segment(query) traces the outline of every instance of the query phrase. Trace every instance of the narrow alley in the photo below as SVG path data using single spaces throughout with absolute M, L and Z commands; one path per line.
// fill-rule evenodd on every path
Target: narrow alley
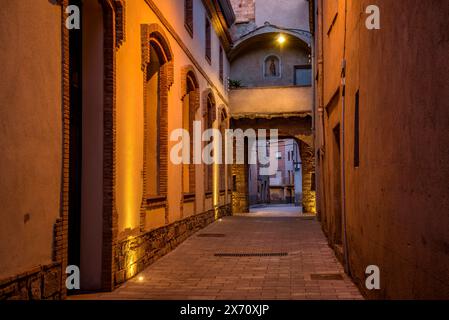
M 169 300 L 173 306 L 179 300 L 219 303 L 227 300 L 275 300 L 275 304 L 296 300 L 449 300 L 449 32 L 449 0 L 19 0 L 1 0 L 0 15 L 0 151 L 0 300 L 115 300 L 157 300 Z
M 249 214 L 224 218 L 199 231 L 174 250 L 153 264 L 144 271 L 111 293 L 76 296 L 71 299 L 112 299 L 191 300 L 248 300 L 343 299 L 361 299 L 362 297 L 356 287 L 344 272 L 322 232 L 319 224 L 310 216 L 299 214 L 298 207 L 277 205 L 252 210 Z

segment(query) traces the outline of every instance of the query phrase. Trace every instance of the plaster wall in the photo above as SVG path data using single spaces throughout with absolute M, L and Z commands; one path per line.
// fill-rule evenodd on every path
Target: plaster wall
M 173 52 L 174 60 L 174 82 L 169 91 L 168 130 L 170 134 L 175 129 L 182 128 L 182 111 L 181 70 L 185 66 L 194 64 L 183 48 L 145 1 L 128 1 L 127 6 L 126 40 L 117 52 L 117 183 L 116 187 L 117 205 L 119 220 L 119 233 L 125 230 L 137 230 L 140 222 L 140 209 L 142 198 L 143 142 L 143 73 L 141 69 L 141 50 L 140 25 L 156 23 L 163 27 Z M 192 39 L 185 28 L 183 8 L 177 0 L 168 0 L 161 2 L 157 1 L 157 5 L 163 16 L 171 25 L 197 63 L 207 75 L 214 85 L 214 94 L 217 108 L 223 105 L 227 105 L 227 94 L 223 83 L 219 79 L 218 57 L 219 47 L 218 35 L 212 32 L 212 66 L 206 61 L 204 52 L 204 28 L 205 10 L 200 0 L 194 1 L 194 35 Z M 178 220 L 181 209 L 182 184 L 177 182 L 182 175 L 182 165 L 175 165 L 169 160 L 168 165 L 168 205 L 169 211 L 167 219 L 159 217 L 160 213 L 154 212 L 156 223 L 147 222 L 147 226 L 153 229 Z M 210 207 L 209 202 L 203 199 L 204 194 L 203 171 L 201 167 L 196 173 L 197 213 L 205 210 L 203 203 Z M 195 67 L 201 93 L 211 86 L 199 70 Z M 224 59 L 225 77 L 229 69 L 229 64 L 225 55 Z M 196 120 L 202 120 L 201 107 L 196 114 Z M 178 141 L 169 142 L 169 155 L 172 148 Z M 147 221 L 152 215 L 147 215 Z
M 311 112 L 312 98 L 313 92 L 311 87 L 273 87 L 269 88 L 249 88 L 235 89 L 230 91 L 230 101 L 232 114 L 267 113 L 265 114 L 280 113 Z
M 346 29 L 346 43 L 347 75 L 346 83 L 345 150 L 346 205 L 349 264 L 352 275 L 368 298 L 406 299 L 417 298 L 449 298 L 449 215 L 449 196 L 449 158 L 447 154 L 449 118 L 448 104 L 449 98 L 449 63 L 446 56 L 449 51 L 448 23 L 449 9 L 445 0 L 425 2 L 413 0 L 407 2 L 384 0 L 376 1 L 381 11 L 381 30 L 370 31 L 365 28 L 365 9 L 371 1 L 348 1 Z M 344 2 L 340 0 L 338 9 L 335 1 L 323 1 L 319 11 L 324 13 L 324 25 L 322 37 L 324 49 L 324 100 L 326 105 L 338 86 L 340 71 L 339 62 L 343 56 L 344 16 Z M 327 141 L 324 156 L 324 186 L 325 198 L 324 227 L 329 234 L 333 226 L 329 201 L 331 201 L 328 177 L 336 173 L 330 168 L 329 159 L 330 149 Z M 358 89 L 360 94 L 360 167 L 354 167 L 354 116 L 355 96 Z M 374 264 L 380 267 L 381 274 L 381 290 L 365 290 L 365 267 Z M 336 9 L 338 17 L 331 35 L 326 35 L 331 18 Z
M 275 1 L 269 0 L 256 0 L 255 11 L 255 20 L 257 26 L 263 26 L 266 21 L 274 25 L 287 28 L 298 29 L 309 31 L 309 2 L 305 0 L 279 0 Z
M 46 0 L 25 0 L 21 1 L 2 1 L 2 10 L 0 10 L 0 38 L 2 42 L 0 53 L 0 133 L 0 147 L 2 154 L 0 169 L 0 202 L 2 207 L 0 213 L 0 278 L 8 277 L 28 270 L 36 266 L 48 264 L 52 261 L 53 235 L 53 227 L 60 213 L 62 157 L 62 136 L 61 41 L 61 7 Z
M 297 40 L 292 37 L 288 36 L 285 45 L 280 46 L 276 41 L 277 33 L 270 38 L 264 39 L 253 44 L 239 54 L 232 62 L 231 79 L 241 81 L 243 87 L 280 86 L 290 86 L 295 84 L 294 80 L 295 66 L 299 66 L 310 65 L 308 53 Z M 280 77 L 266 77 L 264 68 L 266 57 L 275 56 L 280 60 Z

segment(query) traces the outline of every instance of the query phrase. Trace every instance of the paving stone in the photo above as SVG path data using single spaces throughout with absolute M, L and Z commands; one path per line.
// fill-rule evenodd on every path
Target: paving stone
M 208 226 L 198 233 L 208 233 L 225 234 L 220 238 L 203 238 L 193 235 L 172 252 L 154 263 L 138 275 L 113 292 L 72 298 L 77 299 L 152 299 L 156 300 L 167 299 L 235 300 L 256 299 L 363 299 L 358 289 L 346 275 L 343 280 L 311 280 L 310 273 L 344 274 L 343 268 L 328 245 L 318 222 L 311 220 L 306 220 L 294 215 L 281 215 L 277 217 L 264 215 L 227 217 Z M 281 253 L 290 253 L 284 257 L 215 257 L 214 253 Z

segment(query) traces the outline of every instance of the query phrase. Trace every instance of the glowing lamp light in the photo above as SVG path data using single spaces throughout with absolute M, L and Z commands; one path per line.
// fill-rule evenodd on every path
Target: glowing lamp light
M 138 279 L 138 281 L 142 282 L 144 279 L 144 277 L 143 276 L 139 276 Z
M 285 43 L 286 39 L 284 35 L 282 35 L 282 34 L 278 36 L 277 41 L 280 45 L 281 44 Z

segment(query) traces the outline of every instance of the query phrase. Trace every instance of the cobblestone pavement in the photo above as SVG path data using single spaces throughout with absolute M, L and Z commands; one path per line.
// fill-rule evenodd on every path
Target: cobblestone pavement
M 155 299 L 159 300 L 180 299 L 221 299 L 225 300 L 244 299 L 362 299 L 358 289 L 344 273 L 343 268 L 329 247 L 318 223 L 309 217 L 294 215 L 282 216 L 282 207 L 276 207 L 271 215 L 255 215 L 228 217 L 216 222 L 192 236 L 173 251 L 150 266 L 136 277 L 129 281 L 113 292 L 75 297 L 71 299 Z M 287 256 L 256 256 L 218 257 L 217 253 L 231 254 L 280 253 L 287 253 Z M 335 274 L 343 277 L 339 280 L 334 278 Z

